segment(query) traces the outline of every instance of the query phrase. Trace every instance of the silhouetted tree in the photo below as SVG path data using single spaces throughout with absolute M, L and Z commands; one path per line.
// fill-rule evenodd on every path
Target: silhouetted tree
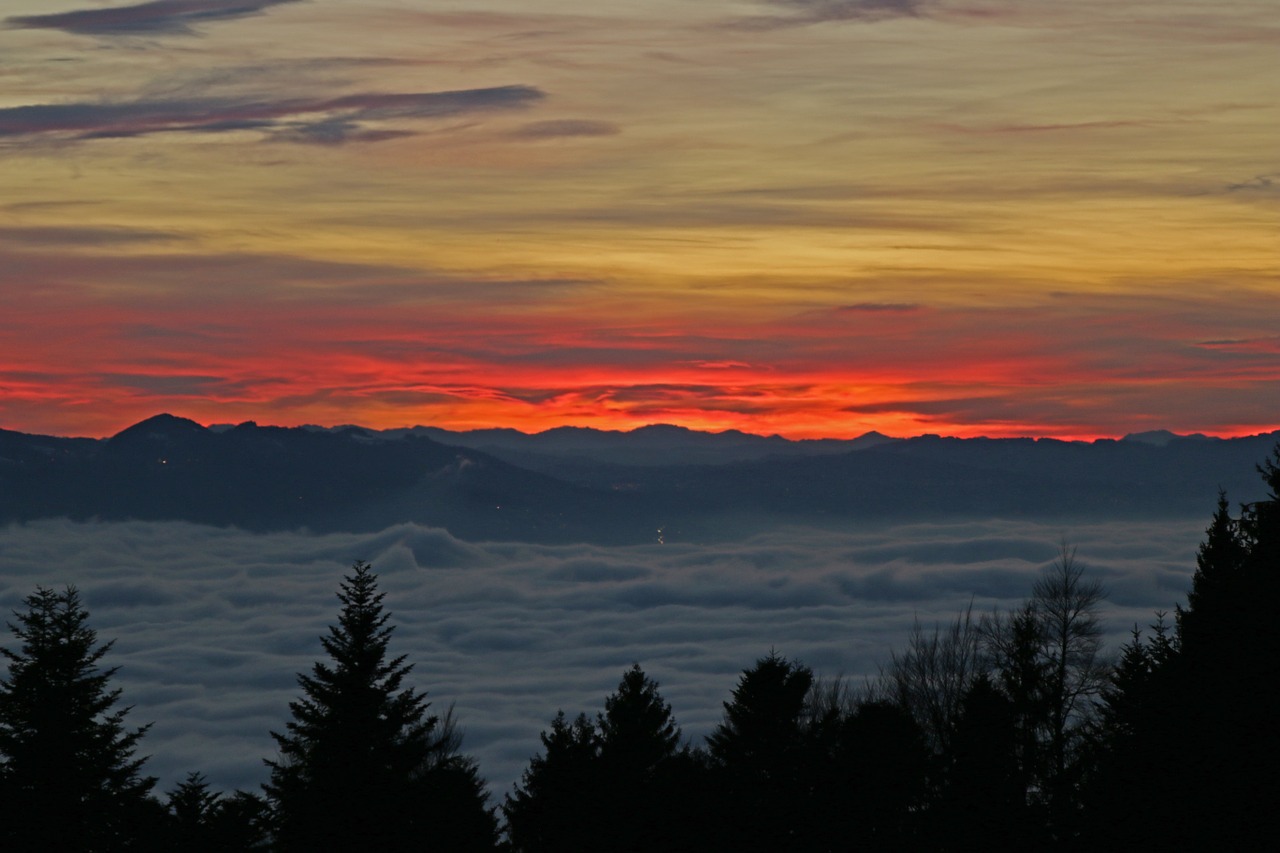
M 807 849 L 807 833 L 812 825 L 812 751 L 806 728 L 807 698 L 815 677 L 810 669 L 772 652 L 743 673 L 728 702 L 724 702 L 724 719 L 706 740 L 716 774 L 721 813 L 718 821 L 724 832 L 726 849 L 754 849 L 780 851 Z
M 1063 542 L 1058 558 L 1036 579 L 1029 602 L 1009 616 L 995 615 L 982 624 L 986 650 L 1014 712 L 1020 772 L 1029 807 L 1044 807 L 1058 837 L 1067 837 L 1075 831 L 1085 732 L 1094 710 L 1094 703 L 1106 683 L 1110 668 L 1101 656 L 1102 630 L 1098 612 L 1104 596 L 1100 582 L 1087 578 L 1073 548 Z
M 167 795 L 169 811 L 173 818 L 170 839 L 175 849 L 181 849 L 192 853 L 219 849 L 210 837 L 209 822 L 221 794 L 209 790 L 209 785 L 203 775 L 193 771 Z
M 1083 793 L 1086 846 L 1106 845 L 1118 849 L 1139 847 L 1148 842 L 1156 828 L 1177 823 L 1176 789 L 1180 759 L 1174 757 L 1186 726 L 1185 708 L 1175 693 L 1179 659 L 1178 644 L 1159 615 L 1147 638 L 1135 625 L 1131 640 L 1122 647 L 1120 658 L 1101 694 L 1092 734 L 1092 758 Z
M 976 679 L 963 698 L 945 763 L 944 784 L 931 821 L 930 846 L 942 850 L 972 851 L 1036 849 L 1042 839 L 1037 830 L 1038 819 L 1028 807 L 1026 782 L 1021 758 L 1026 747 L 1017 704 L 985 674 Z
M 1176 817 L 1191 845 L 1243 849 L 1266 844 L 1275 831 L 1271 814 L 1280 791 L 1275 768 L 1280 761 L 1280 734 L 1275 725 L 1274 703 L 1266 696 L 1266 687 L 1280 680 L 1280 634 L 1270 628 L 1280 590 L 1280 452 L 1280 446 L 1257 468 L 1268 488 L 1268 498 L 1243 507 L 1233 524 L 1221 497 L 1199 556 L 1187 609 L 1179 612 L 1179 652 L 1170 669 L 1168 692 L 1184 727 L 1165 733 L 1178 756 L 1174 778 L 1185 782 L 1168 793 L 1167 799 L 1176 803 Z
M 1104 598 L 1101 582 L 1085 577 L 1084 568 L 1075 558 L 1076 549 L 1063 542 L 1058 559 L 1033 584 L 1033 601 L 1042 621 L 1045 639 L 1046 756 L 1048 763 L 1045 785 L 1054 821 L 1060 834 L 1070 833 L 1075 820 L 1076 792 L 1081 770 L 1079 762 L 1085 725 L 1092 719 L 1095 700 L 1105 685 L 1110 671 L 1109 664 L 1101 657 L 1102 628 L 1098 612 Z
M 597 716 L 603 785 L 611 804 L 606 810 L 613 825 L 613 849 L 620 851 L 672 850 L 680 844 L 686 821 L 678 815 L 687 807 L 688 763 L 677 760 L 681 752 L 681 731 L 658 689 L 659 684 L 648 677 L 636 663 L 623 676 L 616 691 L 605 700 L 605 711 Z
M 658 684 L 646 676 L 638 663 L 624 674 L 616 692 L 606 699 L 604 712 L 598 716 L 597 722 L 602 758 L 611 773 L 626 773 L 639 779 L 652 772 L 664 761 L 672 757 L 679 750 L 681 733 L 669 706 L 658 692 Z
M 266 849 L 269 841 L 267 806 L 261 799 L 247 792 L 237 791 L 228 796 L 210 790 L 204 775 L 194 771 L 166 795 L 170 818 L 167 829 L 163 834 L 165 851 L 180 850 L 186 853 L 231 853 Z
M 249 792 L 238 790 L 229 795 L 223 796 L 215 803 L 207 822 L 211 836 L 214 841 L 214 849 L 230 853 L 268 849 L 271 836 L 269 807 L 261 797 Z
M 156 780 L 140 773 L 145 760 L 134 755 L 147 727 L 125 728 L 129 708 L 116 707 L 122 691 L 108 687 L 116 668 L 100 669 L 100 662 L 113 643 L 98 644 L 75 586 L 58 592 L 41 586 L 24 600 L 25 608 L 8 627 L 20 642 L 18 650 L 0 648 L 9 665 L 7 678 L 0 680 L 0 849 L 7 851 L 116 851 L 136 848 L 158 819 L 159 805 L 147 797 Z
M 610 695 L 593 725 L 584 714 L 570 722 L 561 711 L 552 722 L 551 730 L 541 735 L 545 752 L 535 757 L 504 805 L 510 839 L 517 851 L 577 851 L 599 850 L 630 851 L 677 850 L 686 846 L 696 764 L 680 743 L 680 729 L 654 681 L 637 664 L 625 672 L 616 692 Z
M 1155 684 L 1169 669 L 1179 651 L 1179 641 L 1171 635 L 1162 612 L 1157 612 L 1157 621 L 1150 626 L 1151 634 L 1145 638 L 1135 624 L 1131 640 L 1122 647 L 1119 659 L 1101 692 L 1095 728 L 1104 748 L 1118 748 L 1120 744 L 1151 724 L 1153 716 L 1163 713 L 1164 709 L 1153 700 L 1156 694 Z
M 997 612 L 983 622 L 985 647 L 997 677 L 997 684 L 1007 698 L 1012 717 L 1018 781 L 1022 790 L 1022 806 L 1039 805 L 1042 799 L 1040 785 L 1047 772 L 1043 735 L 1050 700 L 1047 675 L 1050 664 L 1045 653 L 1046 642 L 1045 627 L 1034 601 L 1028 601 L 1019 609 L 1007 615 Z
M 892 652 L 890 664 L 882 674 L 882 692 L 895 703 L 911 713 L 924 733 L 930 747 L 936 754 L 946 752 L 963 697 L 977 677 L 984 671 L 980 625 L 974 618 L 971 605 L 947 626 L 936 624 L 931 632 L 916 619 L 904 652 Z
M 310 673 L 297 677 L 305 696 L 289 705 L 293 716 L 284 734 L 273 732 L 281 758 L 269 762 L 270 780 L 264 787 L 274 813 L 276 847 L 283 851 L 416 850 L 434 844 L 451 851 L 490 850 L 496 843 L 496 820 L 485 804 L 483 788 L 473 761 L 456 753 L 457 739 L 449 723 L 430 713 L 426 694 L 403 685 L 412 668 L 402 656 L 387 656 L 392 630 L 375 577 L 367 563 L 357 562 L 337 593 L 342 606 L 338 621 L 320 641 L 331 662 L 317 662 Z
M 1144 643 L 1137 638 L 1127 646 L 1115 677 L 1104 695 L 1097 736 L 1098 761 L 1088 784 L 1089 843 L 1137 845 L 1165 833 L 1186 849 L 1262 849 L 1274 842 L 1274 810 L 1280 791 L 1276 768 L 1280 761 L 1280 735 L 1274 723 L 1274 704 L 1266 690 L 1280 678 L 1280 635 L 1270 627 L 1280 587 L 1280 445 L 1272 458 L 1258 468 L 1269 488 L 1268 499 L 1241 507 L 1240 517 L 1234 519 L 1222 494 L 1197 556 L 1197 566 L 1186 608 L 1178 608 L 1176 634 L 1171 639 L 1160 626 Z
M 928 794 L 928 779 L 932 756 L 923 733 L 912 714 L 900 705 L 885 701 L 864 701 L 846 718 L 842 727 L 840 748 L 834 757 L 846 781 L 827 794 L 836 793 L 844 802 L 830 802 L 830 808 L 819 807 L 814 814 L 815 822 L 830 824 L 842 810 L 847 816 L 841 832 L 829 838 L 822 849 L 849 850 L 855 838 L 859 850 L 897 851 L 916 848 L 920 844 L 918 819 Z
M 1197 630 L 1200 623 L 1221 620 L 1220 608 L 1230 605 L 1250 552 L 1250 545 L 1239 521 L 1231 516 L 1225 492 L 1219 491 L 1217 506 L 1197 553 L 1197 566 L 1187 598 L 1187 608 L 1177 606 L 1176 621 L 1180 639 L 1190 635 L 1193 646 L 1200 641 Z
M 550 730 L 540 734 L 544 752 L 533 757 L 520 782 L 508 796 L 503 806 L 509 838 L 515 850 L 525 853 L 586 853 L 599 849 L 599 842 L 610 830 L 602 814 L 604 793 L 601 789 L 600 738 L 591 720 L 583 713 L 570 721 L 561 710 L 552 721 Z

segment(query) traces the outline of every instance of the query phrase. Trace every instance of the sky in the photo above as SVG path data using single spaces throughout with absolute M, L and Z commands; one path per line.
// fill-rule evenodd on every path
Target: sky
M 1018 607 L 1067 536 L 1087 577 L 1101 581 L 1108 594 L 1101 613 L 1109 657 L 1136 626 L 1144 628 L 1185 600 L 1204 523 L 1181 520 L 1080 524 L 1070 527 L 1012 521 L 929 523 L 840 531 L 782 530 L 732 543 L 618 547 L 461 542 L 444 531 L 407 523 L 362 534 L 250 533 L 177 522 L 78 523 L 49 519 L 0 529 L 0 613 L 11 614 L 37 586 L 77 585 L 99 640 L 116 642 L 101 664 L 120 667 L 112 679 L 133 726 L 152 724 L 139 749 L 164 793 L 194 771 L 203 772 L 215 790 L 256 790 L 267 774 L 261 760 L 278 757 L 269 731 L 281 731 L 300 692 L 295 676 L 325 657 L 318 638 L 338 619 L 337 585 L 356 559 L 371 560 L 395 631 L 390 650 L 416 666 L 409 683 L 427 692 L 437 713 L 453 707 L 464 741 L 497 798 L 512 789 L 556 712 L 596 714 L 633 662 L 657 680 L 687 740 L 696 745 L 713 730 L 741 673 L 771 650 L 810 666 L 825 680 L 842 676 L 856 689 L 903 647 L 916 619 L 928 630 L 972 605 L 974 616 Z M 0 647 L 17 648 L 5 630 Z
M 1091 438 L 1157 428 L 1235 436 L 1280 428 L 1280 148 L 1280 22 L 1274 3 L 1231 0 L 621 0 L 617 2 L 342 0 L 5 0 L 0 42 L 0 428 L 64 435 L 107 435 L 163 410 L 207 423 L 549 428 L 568 424 L 624 430 L 656 422 L 801 437 L 886 433 Z

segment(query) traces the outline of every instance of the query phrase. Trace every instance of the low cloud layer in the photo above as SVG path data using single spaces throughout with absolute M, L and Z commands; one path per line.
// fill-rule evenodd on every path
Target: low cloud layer
M 1203 523 L 1193 521 L 1140 524 L 1099 524 L 1063 529 L 1013 522 L 905 526 L 840 533 L 796 529 L 720 546 L 656 545 L 625 548 L 464 543 L 437 529 L 405 524 L 367 535 L 259 535 L 178 523 L 76 524 L 55 520 L 0 530 L 0 610 L 9 613 L 39 584 L 79 586 L 101 640 L 117 640 L 106 663 L 122 667 L 115 679 L 136 723 L 155 722 L 142 747 L 164 789 L 198 769 L 218 788 L 255 788 L 265 777 L 261 759 L 275 757 L 268 731 L 282 729 L 298 690 L 294 678 L 321 656 L 318 638 L 337 617 L 336 586 L 356 558 L 372 561 L 397 628 L 392 648 L 416 664 L 414 678 L 441 711 L 454 702 L 472 752 L 497 794 L 508 790 L 539 745 L 537 736 L 557 710 L 596 712 L 627 666 L 638 661 L 661 686 L 687 736 L 698 741 L 713 728 L 740 672 L 772 647 L 826 675 L 863 679 L 901 645 L 914 620 L 950 619 L 971 601 L 979 611 L 1017 606 L 1038 572 L 1052 561 L 1064 534 L 1079 549 L 1078 559 L 1109 588 L 1106 623 L 1113 651 L 1133 627 L 1184 600 Z

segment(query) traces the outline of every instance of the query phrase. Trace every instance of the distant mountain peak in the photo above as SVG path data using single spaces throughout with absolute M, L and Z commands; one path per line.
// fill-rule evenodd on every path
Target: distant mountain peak
M 1127 434 L 1120 441 L 1132 442 L 1162 447 L 1175 440 L 1187 440 L 1210 441 L 1215 439 L 1201 433 L 1195 433 L 1187 435 L 1178 434 L 1164 429 Z
M 633 434 L 677 434 L 682 435 L 691 433 L 696 431 L 683 426 L 673 424 L 662 423 L 648 424 L 629 431 Z
M 143 420 L 112 436 L 111 441 L 126 440 L 140 438 L 171 438 L 192 435 L 207 432 L 206 428 L 195 421 L 166 413 L 162 413 Z
M 883 434 L 876 430 L 872 430 L 852 439 L 851 444 L 857 448 L 863 448 L 876 446 L 888 443 L 896 442 L 902 440 Z

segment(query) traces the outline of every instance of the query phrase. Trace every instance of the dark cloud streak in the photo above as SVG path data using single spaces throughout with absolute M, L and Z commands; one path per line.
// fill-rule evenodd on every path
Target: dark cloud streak
M 620 134 L 620 128 L 612 122 L 575 119 L 562 119 L 534 122 L 523 125 L 510 135 L 524 139 L 545 139 L 567 137 L 587 137 L 610 136 Z
M 253 100 L 230 98 L 203 98 L 96 103 L 42 104 L 0 109 L 0 139 L 29 137 L 49 134 L 68 135 L 74 139 L 120 138 L 171 132 L 217 133 L 233 130 L 262 130 L 285 138 L 334 143 L 388 138 L 392 135 L 403 135 L 405 131 L 365 131 L 363 122 L 440 118 L 468 113 L 524 107 L 544 97 L 543 92 L 530 86 L 513 85 L 497 87 L 426 93 L 364 93 L 328 99 Z M 323 117 L 306 119 L 309 114 Z
M 792 11 L 791 15 L 766 15 L 733 19 L 728 26 L 733 29 L 752 30 L 770 30 L 818 24 L 856 21 L 871 22 L 895 18 L 919 17 L 932 0 L 764 0 L 769 5 Z
M 27 226 L 23 227 L 0 227 L 0 243 L 9 243 L 22 246 L 101 247 L 170 241 L 180 239 L 178 234 L 148 229 L 108 227 Z
M 912 313 L 922 310 L 922 306 L 917 303 L 891 303 L 865 302 L 840 306 L 834 309 L 837 314 L 880 313 Z
M 47 15 L 17 16 L 4 19 L 6 27 L 14 29 L 54 29 L 80 35 L 109 36 L 160 35 L 196 35 L 194 26 L 214 21 L 228 20 L 261 14 L 266 8 L 302 0 L 154 0 L 146 3 L 102 9 L 85 9 Z

